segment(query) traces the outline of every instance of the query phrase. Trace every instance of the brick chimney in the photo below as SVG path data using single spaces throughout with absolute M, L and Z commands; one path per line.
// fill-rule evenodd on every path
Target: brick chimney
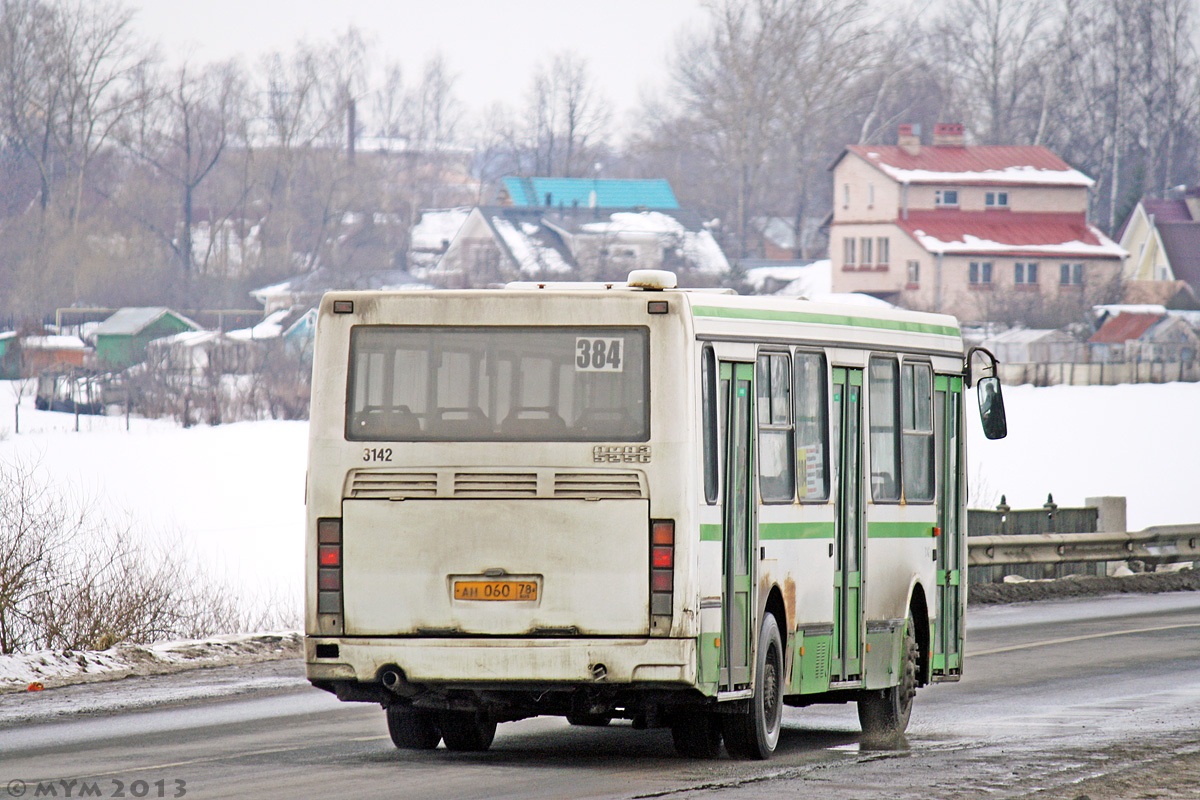
M 965 137 L 964 126 L 960 123 L 936 123 L 934 127 L 933 140 L 933 146 L 942 147 L 965 147 Z
M 908 154 L 914 156 L 918 155 L 921 147 L 920 134 L 920 124 L 900 124 L 898 131 L 898 145 Z

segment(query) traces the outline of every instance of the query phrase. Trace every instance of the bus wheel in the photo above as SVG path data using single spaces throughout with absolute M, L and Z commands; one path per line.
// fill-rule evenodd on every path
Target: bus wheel
M 769 758 L 776 748 L 780 736 L 783 705 L 783 648 L 778 625 L 774 615 L 767 613 L 764 618 L 758 641 L 755 678 L 755 692 L 747 710 L 726 716 L 723 721 L 726 750 L 734 757 L 760 760 Z
M 447 711 L 439 714 L 438 721 L 442 736 L 447 748 L 454 751 L 477 752 L 488 750 L 494 740 L 497 724 L 487 713 L 468 711 Z
M 858 714 L 865 739 L 888 739 L 897 737 L 903 734 L 909 723 L 913 702 L 916 693 L 919 650 L 914 631 L 914 622 L 911 617 L 907 621 L 900 683 L 885 690 L 867 692 L 858 700 Z
M 671 727 L 675 749 L 681 755 L 689 758 L 710 759 L 719 757 L 722 737 L 719 719 L 716 714 L 705 710 L 688 710 L 674 715 Z
M 435 723 L 433 713 L 424 709 L 418 709 L 408 705 L 392 705 L 385 708 L 388 730 L 392 741 L 398 749 L 431 750 L 436 748 L 442 736 Z

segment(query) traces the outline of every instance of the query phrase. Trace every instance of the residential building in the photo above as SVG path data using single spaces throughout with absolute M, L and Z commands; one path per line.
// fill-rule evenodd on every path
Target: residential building
M 1123 227 L 1119 237 L 1121 246 L 1130 254 L 1123 273 L 1127 281 L 1185 281 L 1195 295 L 1200 295 L 1200 186 L 1195 186 L 1166 199 L 1146 197 L 1139 202 Z
M 941 123 L 935 127 L 932 145 L 923 145 L 916 126 L 901 125 L 897 145 L 849 145 L 831 166 L 834 182 L 834 207 L 829 226 L 834 292 L 863 292 L 903 306 L 955 314 L 966 320 L 989 320 L 999 304 L 1078 299 L 1082 305 L 1104 300 L 1121 273 L 1124 251 L 1086 220 L 1087 200 L 1093 181 L 1042 146 L 967 146 L 961 124 Z
M 1117 313 L 1109 316 L 1088 342 L 1093 362 L 1161 362 L 1184 363 L 1195 362 L 1200 351 L 1200 335 L 1182 315 L 1164 313 L 1162 309 L 1152 312 Z
M 729 264 L 714 236 L 697 213 L 681 210 L 627 210 L 607 208 L 533 208 L 492 206 L 474 208 L 435 267 L 425 275 L 431 281 L 450 288 L 484 287 L 519 280 L 623 280 L 633 269 L 667 269 L 676 271 L 685 286 L 715 285 L 729 272 Z
M 198 331 L 202 328 L 189 318 L 163 307 L 128 307 L 120 309 L 97 326 L 92 333 L 98 365 L 104 369 L 122 369 L 145 360 L 148 342 L 185 331 Z

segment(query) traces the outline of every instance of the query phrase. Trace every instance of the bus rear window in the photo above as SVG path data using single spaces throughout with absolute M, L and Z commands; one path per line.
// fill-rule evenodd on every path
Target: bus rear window
M 566 328 L 355 326 L 351 334 L 346 434 L 350 440 L 415 441 L 646 441 L 649 437 L 648 392 L 648 333 L 646 328 Z

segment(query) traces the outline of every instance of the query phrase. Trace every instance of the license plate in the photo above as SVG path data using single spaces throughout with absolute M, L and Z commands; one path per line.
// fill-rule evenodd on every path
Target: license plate
M 512 580 L 490 581 L 477 581 L 455 580 L 453 586 L 455 600 L 478 601 L 536 601 L 538 592 L 537 582 L 531 581 Z

